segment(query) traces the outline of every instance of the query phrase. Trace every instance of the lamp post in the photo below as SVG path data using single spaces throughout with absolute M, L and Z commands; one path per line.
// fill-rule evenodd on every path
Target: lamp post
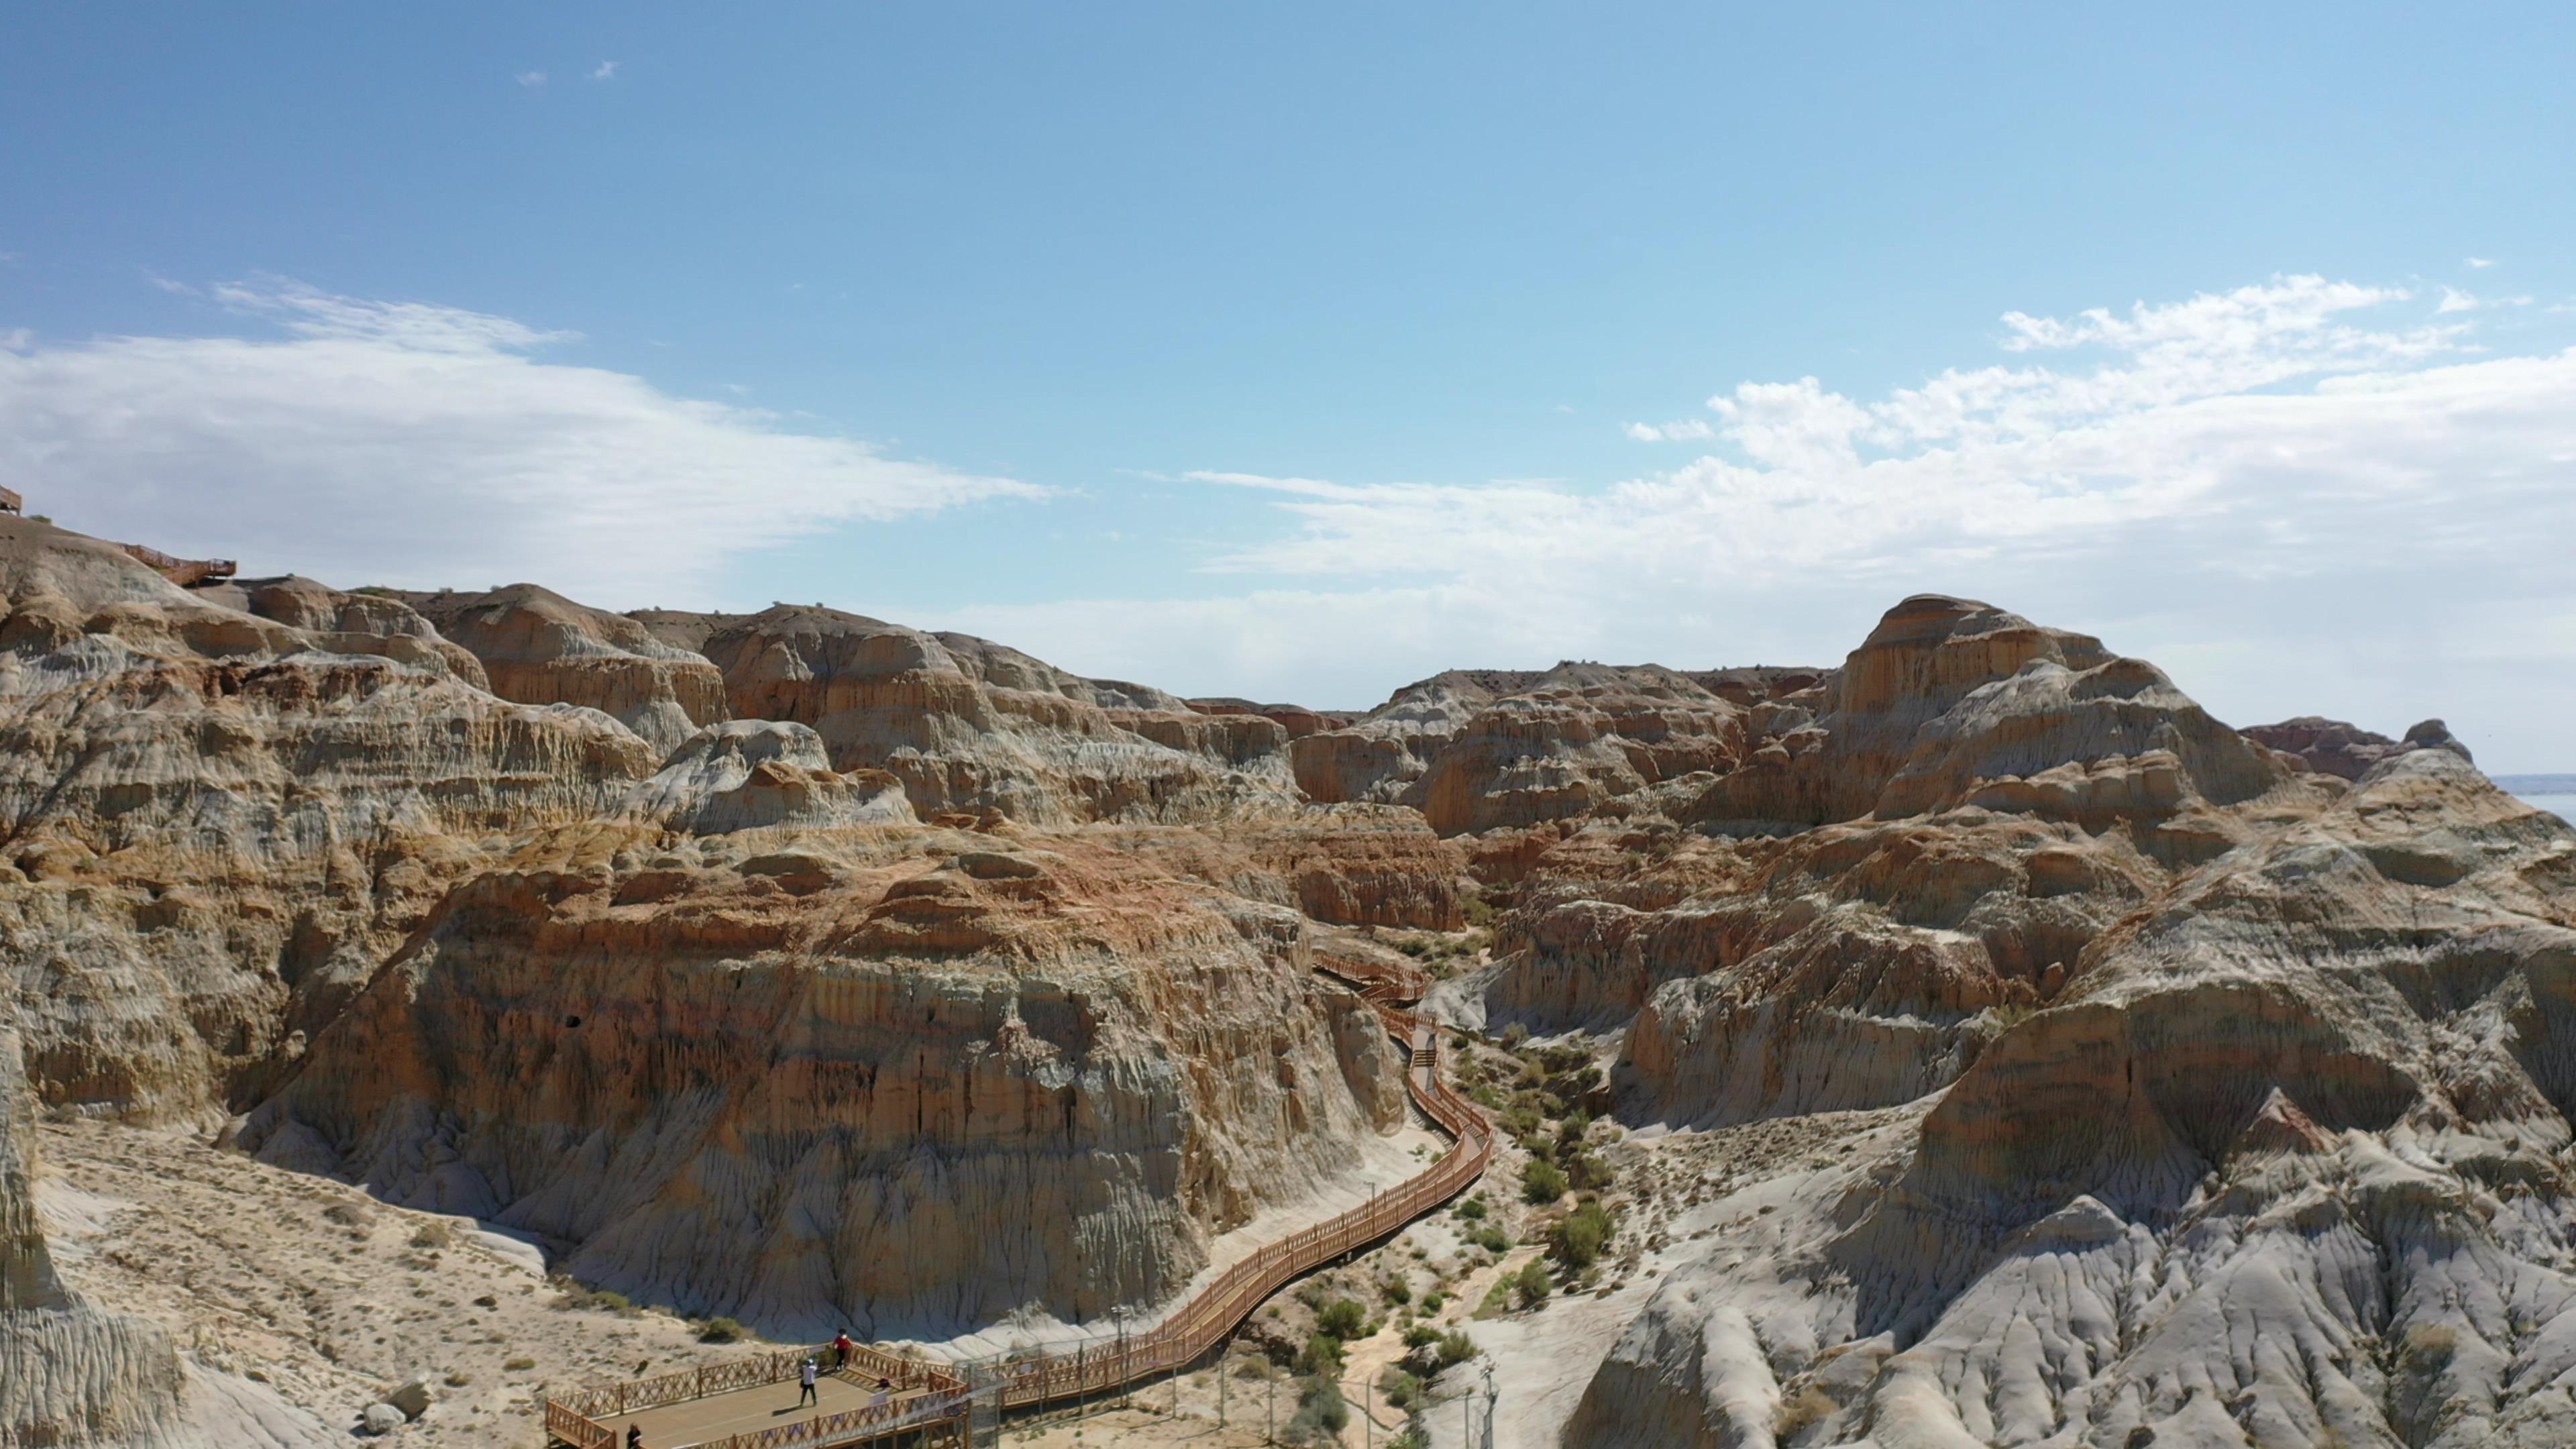
M 1124 1380 L 1129 1369 L 1126 1360 L 1126 1324 L 1129 1310 L 1123 1305 L 1113 1307 L 1111 1311 L 1117 1334 L 1117 1357 L 1113 1365 L 1109 1382 L 1104 1385 L 1104 1403 L 1110 1391 L 1114 1391 Z
M 1486 1394 L 1486 1408 L 1484 1443 L 1489 1449 L 1493 1438 L 1493 1424 L 1499 1393 L 1494 1378 L 1492 1365 L 1490 1359 L 1482 1368 Z

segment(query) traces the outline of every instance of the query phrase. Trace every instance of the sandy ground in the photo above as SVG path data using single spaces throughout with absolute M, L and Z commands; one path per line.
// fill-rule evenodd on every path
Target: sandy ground
M 527 1246 L 475 1233 L 467 1220 L 392 1209 L 343 1184 L 268 1167 L 190 1136 L 75 1121 L 41 1127 L 47 1177 L 38 1186 L 38 1204 L 63 1274 L 102 1306 L 160 1321 L 208 1378 L 262 1383 L 343 1434 L 387 1387 L 425 1377 L 440 1399 L 425 1418 L 386 1441 L 430 1446 L 535 1446 L 544 1439 L 537 1407 L 546 1383 L 577 1386 L 738 1356 L 744 1347 L 697 1344 L 689 1325 L 663 1314 L 564 1308 Z
M 757 1345 L 700 1345 L 689 1323 L 658 1311 L 578 1307 L 545 1277 L 540 1252 L 462 1219 L 389 1207 L 346 1184 L 269 1167 L 192 1135 L 76 1120 L 43 1124 L 40 1212 L 65 1277 L 104 1307 L 149 1317 L 171 1330 L 211 1392 L 298 1405 L 335 1437 L 353 1428 L 361 1411 L 398 1383 L 424 1377 L 439 1397 L 430 1414 L 394 1437 L 425 1446 L 534 1446 L 544 1442 L 538 1406 L 548 1385 L 583 1387 L 740 1356 Z M 1348 1208 L 1418 1171 L 1447 1144 L 1419 1122 L 1366 1145 L 1363 1168 L 1218 1239 L 1210 1275 L 1267 1240 Z M 1215 1431 L 1216 1375 L 1211 1369 L 1183 1381 L 1184 1399 L 1203 1383 L 1207 1431 Z M 1026 1330 L 961 1341 L 954 1349 L 973 1353 L 1028 1334 Z M 1065 1443 L 1117 1443 L 1078 1423 L 1064 1426 Z M 1239 1410 L 1262 1385 L 1229 1386 L 1229 1404 Z M 1171 1439 L 1219 1449 L 1234 1438 Z M 1169 1403 L 1167 1384 L 1151 1400 Z

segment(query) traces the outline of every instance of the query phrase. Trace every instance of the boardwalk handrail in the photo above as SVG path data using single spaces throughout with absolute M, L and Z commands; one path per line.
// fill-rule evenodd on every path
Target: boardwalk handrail
M 830 1344 L 778 1351 L 568 1394 L 547 1401 L 585 1418 L 616 1417 L 646 1409 L 794 1378 L 807 1358 L 833 1363 L 839 1350 Z M 852 1348 L 848 1363 L 835 1368 L 836 1375 L 864 1385 L 882 1377 L 901 1389 L 921 1388 L 936 1392 L 962 1390 L 963 1381 L 931 1364 L 892 1355 L 864 1344 Z
M 1484 1173 L 1496 1149 L 1495 1133 L 1480 1112 L 1441 1078 L 1438 1041 L 1433 1024 L 1390 999 L 1418 1000 L 1421 983 L 1400 979 L 1372 981 L 1360 992 L 1409 1059 L 1404 1079 L 1411 1099 L 1453 1141 L 1450 1150 L 1423 1172 L 1364 1204 L 1265 1245 L 1230 1267 L 1153 1329 L 1117 1343 L 1005 1361 L 975 1374 L 975 1388 L 948 1368 L 857 1345 L 837 1375 L 864 1385 L 879 1377 L 926 1394 L 711 1441 L 699 1449 L 780 1449 L 821 1445 L 868 1430 L 966 1417 L 970 1398 L 990 1391 L 1004 1409 L 1087 1395 L 1180 1371 L 1204 1356 L 1264 1301 L 1293 1280 L 1363 1245 L 1392 1235 L 1462 1191 Z M 578 1449 L 598 1449 L 614 1437 L 596 1419 L 791 1378 L 807 1358 L 836 1352 L 830 1345 L 785 1350 L 547 1399 L 547 1432 Z M 1326 969 L 1347 981 L 1359 975 Z
M 1363 991 L 1388 1031 L 1412 1058 L 1405 1080 L 1415 1103 L 1455 1141 L 1451 1150 L 1424 1172 L 1362 1206 L 1268 1244 L 1233 1265 L 1156 1328 L 1095 1352 L 1091 1346 L 998 1365 L 988 1371 L 1002 1407 L 1016 1407 L 1093 1393 L 1178 1371 L 1202 1357 L 1261 1303 L 1296 1278 L 1360 1246 L 1390 1235 L 1453 1197 L 1482 1174 L 1495 1152 L 1495 1138 L 1481 1114 L 1442 1080 L 1437 1067 L 1437 1039 L 1423 1019 L 1372 991 Z
M 142 544 L 127 543 L 121 546 L 127 555 L 155 570 L 174 583 L 187 586 L 213 578 L 233 576 L 237 570 L 236 561 L 221 559 L 185 559 Z

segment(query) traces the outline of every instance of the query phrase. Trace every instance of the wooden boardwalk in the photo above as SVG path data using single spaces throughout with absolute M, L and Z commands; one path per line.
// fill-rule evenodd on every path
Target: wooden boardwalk
M 981 1399 L 997 1411 L 1081 1398 L 1182 1371 L 1208 1354 L 1264 1301 L 1299 1276 L 1398 1232 L 1447 1202 L 1483 1174 L 1497 1146 L 1491 1124 L 1441 1077 L 1437 1027 L 1407 1009 L 1427 985 L 1418 972 L 1355 983 L 1407 1060 L 1406 1086 L 1416 1105 L 1454 1141 L 1450 1151 L 1424 1171 L 1368 1203 L 1264 1246 L 1235 1264 L 1149 1332 L 1109 1343 L 963 1368 L 908 1361 L 862 1346 L 848 1369 L 824 1379 L 834 1397 L 825 1404 L 778 1414 L 796 1401 L 796 1375 L 804 1358 L 829 1349 L 793 1350 L 547 1400 L 546 1423 L 550 1439 L 577 1449 L 621 1449 L 627 1425 L 641 1425 L 649 1449 L 824 1449 L 917 1432 L 931 1444 L 967 1446 L 970 1400 Z M 889 1378 L 898 1392 L 877 1402 L 874 1383 Z
M 641 1428 L 645 1449 L 668 1449 L 721 1442 L 774 1429 L 806 1428 L 805 1444 L 828 1442 L 812 1432 L 811 1421 L 846 1416 L 879 1400 L 873 1379 L 861 1381 L 826 1373 L 817 1383 L 817 1404 L 803 1406 L 795 1378 L 751 1386 L 598 1420 L 622 1449 L 629 1425 Z M 879 1433 L 904 1431 L 914 1413 L 922 1411 L 931 1394 L 927 1389 L 913 1388 L 888 1395 L 892 1421 L 871 1426 Z

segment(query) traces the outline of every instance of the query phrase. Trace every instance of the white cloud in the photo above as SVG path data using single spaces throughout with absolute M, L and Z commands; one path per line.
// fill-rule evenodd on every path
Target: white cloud
M 1686 419 L 1659 425 L 1628 423 L 1624 430 L 1627 437 L 1642 442 L 1704 440 L 1717 436 L 1715 428 L 1703 419 Z
M 542 71 L 527 71 L 516 74 L 515 81 L 524 88 L 541 88 L 547 81 L 546 73 Z
M 2441 289 L 2441 299 L 2436 309 L 2437 314 L 2444 314 L 2471 311 L 2482 305 L 2480 299 L 2472 293 L 2445 285 Z
M 590 75 L 594 81 L 604 81 L 612 78 L 617 74 L 620 62 L 613 60 L 603 60 Z
M 2474 269 L 2482 269 L 2494 266 L 2496 262 L 2492 259 L 2471 256 L 2465 259 L 2467 265 Z
M 530 354 L 573 336 L 459 308 L 345 298 L 274 279 L 209 288 L 216 302 L 274 332 L 266 337 L 109 337 L 78 344 L 41 344 L 20 332 L 0 359 L 0 473 L 69 527 L 194 554 L 239 557 L 248 571 L 310 571 L 340 583 L 472 587 L 532 578 L 591 602 L 624 606 L 713 593 L 734 556 L 851 521 L 896 519 L 983 500 L 1040 496 L 1033 486 L 889 457 L 865 442 L 786 428 L 772 413 L 672 396 L 629 374 L 542 361 Z
M 1817 380 L 1741 384 L 1709 400 L 1720 449 L 1687 464 L 1599 489 L 1530 482 L 1362 484 L 1210 472 L 1196 476 L 1270 491 L 1289 528 L 1209 561 L 1215 572 L 1268 576 L 1258 592 L 1233 599 L 1045 605 L 959 616 L 1079 668 L 1097 653 L 1123 674 L 1193 691 L 1256 694 L 1311 689 L 1310 698 L 1348 704 L 1443 667 L 1649 657 L 1677 665 L 1835 661 L 1896 598 L 1925 589 L 1976 595 L 2158 660 L 2223 716 L 2246 722 L 2313 710 L 2389 730 L 2441 713 L 2507 768 L 2576 768 L 2559 724 L 2576 706 L 2576 597 L 2565 585 L 2568 540 L 2576 538 L 2576 350 L 2496 357 L 2477 349 L 2467 327 L 2398 290 L 2292 276 L 2222 294 L 2059 319 L 2007 314 L 2004 347 L 2042 365 L 1954 368 L 1871 401 L 1841 395 Z

